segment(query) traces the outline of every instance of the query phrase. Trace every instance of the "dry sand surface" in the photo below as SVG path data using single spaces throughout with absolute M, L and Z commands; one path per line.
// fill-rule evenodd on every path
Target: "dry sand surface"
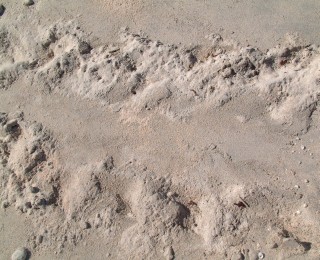
M 320 1 L 207 0 L 155 1 L 96 0 L 92 1 L 3 0 L 0 12 L 0 259 L 252 259 L 320 259 L 320 115 L 318 106 L 320 98 Z

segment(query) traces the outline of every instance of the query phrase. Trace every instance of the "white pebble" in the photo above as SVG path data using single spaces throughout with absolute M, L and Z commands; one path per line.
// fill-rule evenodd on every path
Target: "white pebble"
M 308 206 L 308 204 L 304 203 L 303 206 L 305 208 L 309 207 Z
M 304 180 L 305 183 L 309 183 L 309 180 L 307 179 Z
M 301 149 L 304 150 L 307 148 L 303 145 L 301 145 Z
M 295 189 L 299 189 L 301 187 L 299 185 L 295 185 L 294 187 Z
M 169 191 L 167 194 L 167 198 L 168 196 L 169 198 L 173 196 L 174 195 L 173 192 Z
M 32 0 L 24 0 L 24 5 L 29 6 L 33 5 L 34 3 L 34 1 Z

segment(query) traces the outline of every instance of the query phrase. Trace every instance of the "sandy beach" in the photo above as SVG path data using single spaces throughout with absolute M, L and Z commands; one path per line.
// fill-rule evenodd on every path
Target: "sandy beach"
M 320 98 L 320 1 L 207 0 L 118 1 L 98 0 L 91 1 L 1 0 L 0 9 L 0 259 L 232 259 L 320 259 L 320 134 L 320 115 L 318 106 Z

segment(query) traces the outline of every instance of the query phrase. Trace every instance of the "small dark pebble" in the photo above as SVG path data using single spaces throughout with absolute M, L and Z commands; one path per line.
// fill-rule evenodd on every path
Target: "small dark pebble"
M 5 10 L 5 9 L 4 5 L 0 4 L 0 16 L 2 16 L 4 14 Z

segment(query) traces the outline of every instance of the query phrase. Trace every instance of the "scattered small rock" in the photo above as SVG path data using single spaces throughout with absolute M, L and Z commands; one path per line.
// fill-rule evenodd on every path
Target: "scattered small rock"
M 275 244 L 272 244 L 271 249 L 273 249 L 278 248 L 278 244 L 277 243 L 273 243 Z
M 168 199 L 169 198 L 173 196 L 175 194 L 173 192 L 169 191 L 167 194 Z
M 309 207 L 308 206 L 308 204 L 304 203 L 303 206 L 305 208 Z
M 2 202 L 2 208 L 7 208 L 9 206 L 9 202 L 5 200 L 5 201 Z
M 2 16 L 4 14 L 5 10 L 5 9 L 4 5 L 0 4 L 0 16 Z
M 174 251 L 172 247 L 171 246 L 167 248 L 166 249 L 164 253 L 165 256 L 167 260 L 173 260 L 175 257 Z
M 265 256 L 264 253 L 260 252 L 258 254 L 258 258 L 260 259 L 264 259 Z
M 83 221 L 84 222 L 80 222 L 82 223 L 80 224 L 82 229 L 85 229 L 83 230 L 91 228 L 91 226 L 89 222 Z
M 32 0 L 24 0 L 24 5 L 26 6 L 30 6 L 34 4 L 34 1 Z
M 27 260 L 29 257 L 29 250 L 27 248 L 23 247 L 19 248 L 12 254 L 11 259 L 14 260 Z
M 304 180 L 305 183 L 309 183 L 309 180 L 307 179 Z
M 301 145 L 301 149 L 304 150 L 307 148 L 303 145 Z

